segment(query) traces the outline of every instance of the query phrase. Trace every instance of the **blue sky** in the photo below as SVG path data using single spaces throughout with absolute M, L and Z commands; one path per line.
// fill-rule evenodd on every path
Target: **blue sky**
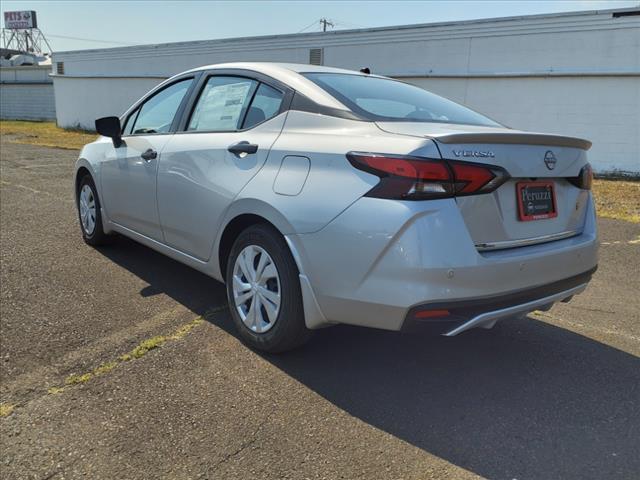
M 110 47 L 128 45 L 249 36 L 319 31 L 320 27 L 318 20 L 323 17 L 333 21 L 336 29 L 384 26 L 558 12 L 633 7 L 640 5 L 640 0 L 578 1 L 507 1 L 302 1 L 101 1 L 20 1 L 4 0 L 2 4 L 2 11 L 21 10 L 36 10 L 40 27 L 47 37 L 54 51 Z

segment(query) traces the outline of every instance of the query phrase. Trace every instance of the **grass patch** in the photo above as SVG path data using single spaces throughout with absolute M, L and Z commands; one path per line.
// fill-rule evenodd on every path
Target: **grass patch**
M 117 365 L 117 361 L 112 361 L 101 365 L 95 369 L 92 372 L 94 376 L 96 376 L 104 374 L 109 372 L 114 369 Z
M 85 383 L 96 377 L 110 372 L 123 362 L 130 361 L 140 358 L 150 351 L 159 347 L 170 341 L 181 339 L 197 326 L 201 324 L 206 320 L 211 320 L 214 314 L 225 310 L 229 307 L 225 306 L 210 309 L 201 317 L 199 317 L 181 326 L 168 335 L 163 335 L 155 336 L 143 341 L 139 344 L 130 352 L 121 356 L 117 359 L 100 365 L 89 372 L 82 374 L 73 374 L 68 376 L 65 380 L 63 386 L 52 386 L 47 389 L 47 393 L 51 395 L 61 394 L 67 389 L 73 386 Z M 16 405 L 8 403 L 0 403 L 0 417 L 7 417 L 14 411 Z
M 163 345 L 167 340 L 167 336 L 156 336 L 149 339 L 145 340 L 135 347 L 130 353 L 122 355 L 119 359 L 123 361 L 127 361 L 140 358 L 150 351 Z
M 593 190 L 598 216 L 602 217 L 628 221 L 634 223 L 640 223 L 640 182 L 633 181 L 594 179 Z
M 170 339 L 177 340 L 182 338 L 189 333 L 192 329 L 201 324 L 204 320 L 201 316 L 188 323 L 184 325 L 179 328 L 171 335 Z M 205 315 L 210 315 L 211 313 L 210 311 Z
M 84 383 L 88 381 L 94 377 L 102 375 L 109 372 L 118 366 L 118 361 L 112 361 L 101 365 L 90 372 L 85 373 L 81 375 L 73 374 L 69 376 L 65 379 L 65 385 L 72 385 L 77 384 Z M 61 391 L 55 392 L 50 391 L 58 388 L 57 387 L 53 387 L 49 389 L 49 393 L 61 393 L 62 389 L 58 389 Z
M 143 341 L 130 352 L 119 357 L 119 361 L 127 361 L 140 358 L 150 351 L 163 345 L 170 340 L 177 340 L 182 338 L 186 335 L 196 326 L 200 324 L 204 321 L 202 317 L 199 317 L 177 329 L 176 331 L 169 335 L 159 335 Z
M 204 318 L 208 318 L 213 314 L 226 309 L 228 307 L 216 308 L 205 313 L 204 317 L 199 317 L 186 324 L 181 326 L 172 333 L 167 335 L 160 335 L 152 337 L 141 342 L 132 350 L 128 353 L 122 355 L 116 360 L 109 362 L 103 364 L 89 372 L 82 374 L 72 374 L 65 379 L 64 386 L 71 386 L 85 383 L 98 376 L 108 373 L 114 369 L 121 363 L 135 360 L 140 358 L 150 351 L 160 347 L 169 341 L 178 340 L 182 338 L 186 335 L 194 328 L 204 322 Z M 61 394 L 65 389 L 65 387 L 59 387 L 53 386 L 48 389 L 48 394 Z
M 90 372 L 87 373 L 79 375 L 75 374 L 69 375 L 65 380 L 65 385 L 72 385 L 84 383 L 91 379 L 94 375 Z
M 59 127 L 53 122 L 16 121 L 4 120 L 0 120 L 0 134 L 5 137 L 7 141 L 14 143 L 35 145 L 58 148 L 69 149 L 80 149 L 86 144 L 95 141 L 97 137 L 97 133 L 79 129 L 64 129 Z
M 3 403 L 1 404 L 0 405 L 0 417 L 6 417 L 10 415 L 13 411 L 15 407 L 15 405 L 7 403 Z

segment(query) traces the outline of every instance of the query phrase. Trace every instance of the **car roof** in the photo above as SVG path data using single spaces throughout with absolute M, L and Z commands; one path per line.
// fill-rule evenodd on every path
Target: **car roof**
M 246 70 L 263 74 L 275 79 L 287 85 L 321 105 L 342 110 L 350 110 L 327 92 L 300 73 L 337 73 L 364 76 L 366 74 L 356 71 L 338 68 L 305 64 L 285 63 L 261 62 L 233 62 L 201 66 L 188 71 L 191 72 L 198 71 L 221 70 L 235 69 L 242 70 Z
M 314 72 L 339 73 L 363 75 L 361 72 L 352 70 L 333 67 L 305 64 L 271 62 L 231 62 L 227 63 L 215 64 L 199 67 L 193 70 L 226 69 L 233 68 L 246 69 L 265 73 L 268 71 L 280 71 L 285 74 L 291 72 L 301 73 Z

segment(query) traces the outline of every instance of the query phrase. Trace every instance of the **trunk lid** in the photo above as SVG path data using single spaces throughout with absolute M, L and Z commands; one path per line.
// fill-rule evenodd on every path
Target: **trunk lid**
M 492 193 L 457 197 L 456 201 L 472 238 L 479 250 L 510 248 L 555 240 L 579 234 L 583 228 L 589 195 L 588 191 L 579 189 L 566 179 L 578 176 L 581 170 L 587 163 L 586 152 L 591 146 L 590 142 L 578 138 L 525 132 L 503 128 L 432 123 L 406 122 L 378 122 L 379 129 L 392 133 L 430 138 L 435 141 L 443 159 L 478 163 L 503 167 L 512 178 Z M 518 184 L 532 181 L 552 182 L 555 199 L 556 217 L 527 221 L 521 220 L 518 208 Z

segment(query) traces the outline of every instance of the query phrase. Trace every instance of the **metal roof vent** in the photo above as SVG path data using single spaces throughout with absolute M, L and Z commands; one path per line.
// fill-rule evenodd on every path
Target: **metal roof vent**
M 64 62 L 56 62 L 56 73 L 59 75 L 64 75 Z
M 636 10 L 631 10 L 614 12 L 613 11 L 612 16 L 613 18 L 617 18 L 629 16 L 640 16 L 640 9 Z
M 323 65 L 324 58 L 323 57 L 323 48 L 313 48 L 309 50 L 309 63 L 312 65 Z

